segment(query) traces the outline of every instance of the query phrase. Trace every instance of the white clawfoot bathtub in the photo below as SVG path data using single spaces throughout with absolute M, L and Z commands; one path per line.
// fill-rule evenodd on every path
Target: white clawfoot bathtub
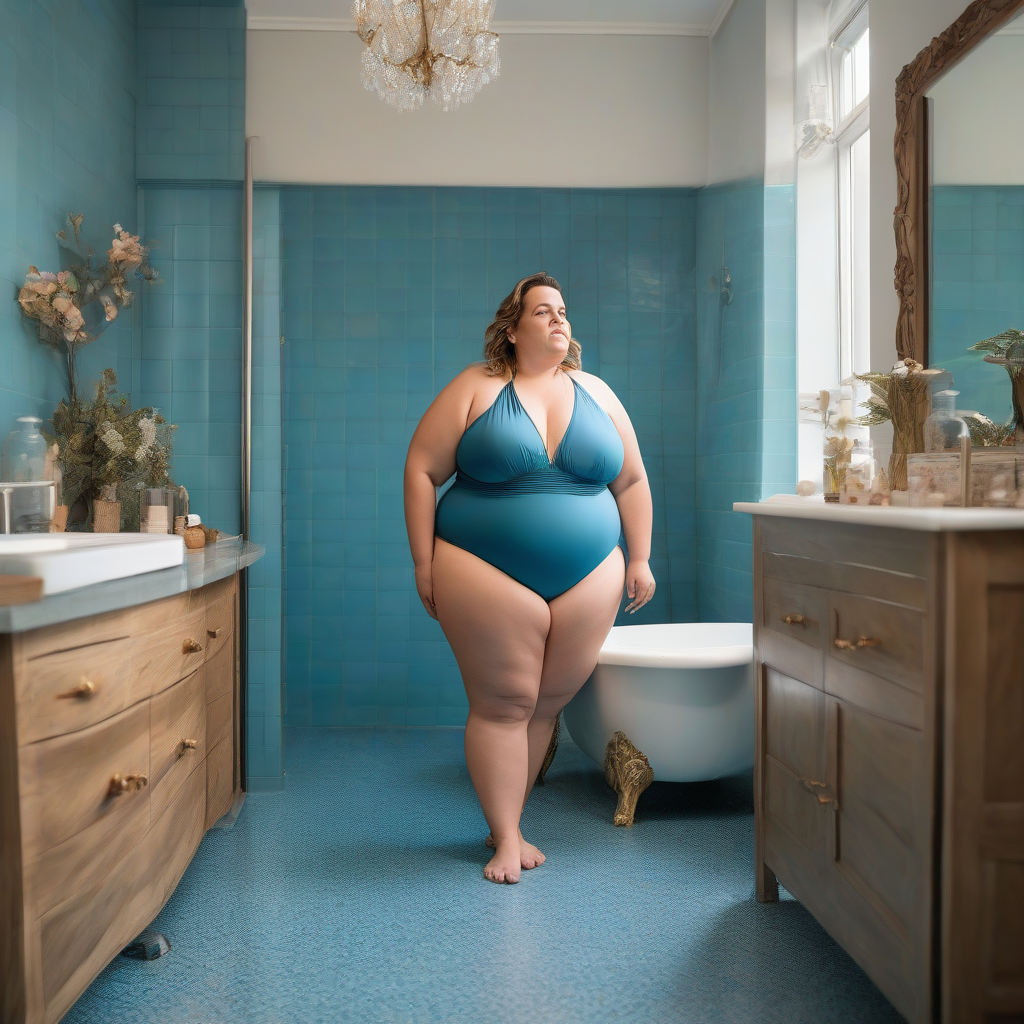
M 754 726 L 752 625 L 748 623 L 680 623 L 613 627 L 603 647 L 595 671 L 563 712 L 564 722 L 573 741 L 596 763 L 603 766 L 607 742 L 619 730 L 648 757 L 656 781 L 688 782 L 720 778 L 751 768 L 754 762 Z

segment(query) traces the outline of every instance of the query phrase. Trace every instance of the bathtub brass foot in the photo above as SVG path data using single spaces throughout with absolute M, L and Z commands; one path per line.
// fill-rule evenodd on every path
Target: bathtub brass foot
M 615 825 L 629 827 L 633 825 L 635 808 L 639 797 L 654 780 L 653 771 L 646 756 L 634 746 L 621 731 L 617 731 L 607 745 L 605 760 L 605 774 L 607 782 L 615 791 L 619 797 L 613 820 Z
M 537 785 L 545 785 L 545 777 L 554 759 L 557 750 L 560 730 L 560 714 L 555 720 L 552 734 L 546 754 L 536 780 Z

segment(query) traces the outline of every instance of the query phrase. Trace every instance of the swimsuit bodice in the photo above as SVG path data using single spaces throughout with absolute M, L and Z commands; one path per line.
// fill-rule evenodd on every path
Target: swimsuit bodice
M 468 426 L 459 443 L 456 456 L 459 480 L 466 484 L 507 490 L 510 485 L 549 489 L 573 488 L 574 484 L 602 488 L 615 479 L 623 468 L 624 450 L 618 431 L 607 413 L 575 379 L 570 377 L 574 387 L 574 403 L 570 421 L 552 459 L 548 455 L 545 443 L 533 421 L 519 400 L 512 381 L 506 384 L 490 407 Z
M 550 601 L 582 580 L 613 551 L 620 538 L 620 521 L 616 503 L 607 485 L 619 475 L 625 458 L 622 442 L 614 423 L 583 386 L 574 380 L 574 404 L 570 422 L 553 458 L 549 460 L 545 442 L 520 401 L 512 383 L 506 384 L 490 407 L 466 429 L 456 450 L 457 476 L 452 486 L 444 493 L 436 509 L 435 532 L 438 537 L 473 554 Z

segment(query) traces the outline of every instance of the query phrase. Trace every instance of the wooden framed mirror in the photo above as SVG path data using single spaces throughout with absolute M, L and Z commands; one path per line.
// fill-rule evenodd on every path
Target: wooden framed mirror
M 896 113 L 895 158 L 898 186 L 894 223 L 897 251 L 895 286 L 900 300 L 895 343 L 899 358 L 912 358 L 925 365 L 939 365 L 932 341 L 932 277 L 934 266 L 932 219 L 932 166 L 935 125 L 929 123 L 930 95 L 948 73 L 997 32 L 1013 34 L 1024 55 L 1024 0 L 974 0 L 957 20 L 904 68 L 896 83 Z M 986 150 L 975 155 L 979 162 L 1005 148 L 1004 138 L 991 138 Z M 965 322 L 963 334 L 968 345 L 987 336 L 984 332 L 973 338 L 972 327 Z M 1024 196 L 1024 165 L 1019 169 L 1020 181 L 1015 183 Z M 1024 221 L 1020 231 L 1022 241 L 1018 255 L 1024 255 Z M 1024 296 L 1024 272 L 1017 283 Z M 1013 82 L 1003 81 L 1007 91 Z M 991 173 L 983 176 L 984 181 L 990 181 Z M 1024 323 L 1011 325 L 1024 328 Z

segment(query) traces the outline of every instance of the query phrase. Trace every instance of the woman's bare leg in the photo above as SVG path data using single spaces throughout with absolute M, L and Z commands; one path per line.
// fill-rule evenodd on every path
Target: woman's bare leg
M 471 553 L 436 539 L 432 569 L 434 601 L 440 623 L 457 659 L 470 703 L 465 735 L 467 766 L 496 846 L 495 854 L 485 869 L 485 877 L 496 882 L 518 882 L 521 868 L 519 821 L 529 768 L 528 726 L 536 705 L 544 661 L 545 644 L 551 619 L 547 603 L 538 595 Z
M 546 755 L 557 716 L 589 677 L 597 663 L 598 655 L 621 605 L 624 581 L 624 559 L 620 548 L 616 547 L 603 562 L 578 584 L 549 603 L 551 622 L 546 644 L 541 680 L 535 709 L 527 730 L 529 767 L 523 801 L 524 807 Z M 522 840 L 522 863 L 524 867 L 544 863 L 545 857 L 538 848 Z
M 625 570 L 623 552 L 618 546 L 591 573 L 568 591 L 549 602 L 550 623 L 537 702 L 528 727 L 529 769 L 523 804 L 528 799 L 547 752 L 557 716 L 587 680 L 595 668 L 600 650 L 613 624 L 622 600 Z

